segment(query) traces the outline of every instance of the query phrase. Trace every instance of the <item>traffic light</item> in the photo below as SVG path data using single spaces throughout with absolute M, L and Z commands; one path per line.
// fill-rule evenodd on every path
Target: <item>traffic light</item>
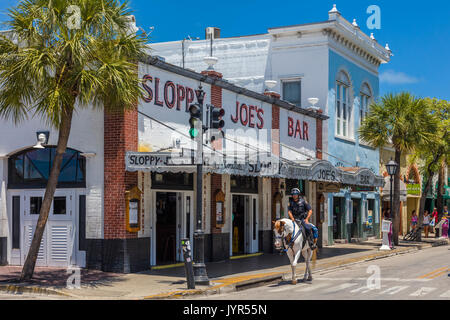
M 222 108 L 218 108 L 212 107 L 211 110 L 210 126 L 208 127 L 213 130 L 211 130 L 211 136 L 210 138 L 211 142 L 212 142 L 219 138 L 220 133 L 223 137 L 223 132 L 219 131 L 224 127 L 225 123 L 225 120 L 224 122 L 223 118 L 225 114 L 225 110 Z
M 199 135 L 201 127 L 201 109 L 200 104 L 196 103 L 195 104 L 191 104 L 189 108 L 190 117 L 189 121 L 190 127 L 189 134 L 191 138 L 195 138 Z

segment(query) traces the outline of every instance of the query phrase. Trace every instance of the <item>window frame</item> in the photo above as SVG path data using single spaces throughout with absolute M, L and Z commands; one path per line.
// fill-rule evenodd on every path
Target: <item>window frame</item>
M 51 168 L 53 163 L 54 157 L 52 150 L 56 150 L 56 146 L 46 146 L 46 149 L 41 149 L 27 148 L 8 157 L 8 189 L 39 189 L 46 188 L 48 181 L 32 161 L 34 160 L 26 155 L 34 151 L 43 150 L 47 150 L 49 154 L 48 165 L 48 175 L 50 175 Z M 80 151 L 68 147 L 65 152 L 69 151 L 73 153 L 68 156 L 65 162 L 61 164 L 60 176 L 70 163 L 75 159 L 75 181 L 58 181 L 57 186 L 58 189 L 71 188 L 86 188 L 86 158 L 82 156 Z M 30 165 L 40 174 L 42 178 L 36 179 L 27 179 L 25 176 L 25 171 L 26 157 Z M 20 179 L 21 181 L 14 180 L 16 175 L 15 161 L 19 160 L 20 156 L 22 163 L 22 174 Z M 78 171 L 81 170 L 82 177 L 78 181 Z
M 367 82 L 364 82 L 361 87 L 359 98 L 360 98 L 359 113 L 359 126 L 361 126 L 363 120 L 367 117 L 368 109 L 368 108 L 372 102 L 372 98 L 373 96 L 371 88 Z M 363 89 L 367 89 L 366 91 Z
M 302 107 L 302 78 L 300 77 L 296 78 L 291 78 L 281 79 L 281 84 L 282 100 L 289 102 L 300 108 Z M 286 99 L 285 96 L 285 89 L 284 85 L 287 83 L 296 83 L 294 82 L 298 82 L 299 92 L 299 103 L 297 104 Z
M 336 80 L 336 84 L 335 88 L 336 92 L 336 102 L 335 106 L 336 110 L 335 115 L 335 137 L 351 140 L 355 139 L 354 138 L 354 133 L 352 121 L 353 119 L 353 112 L 351 94 L 352 94 L 351 83 L 350 79 L 347 73 L 343 71 L 340 71 Z M 341 72 L 343 74 L 348 82 L 346 82 L 340 79 Z

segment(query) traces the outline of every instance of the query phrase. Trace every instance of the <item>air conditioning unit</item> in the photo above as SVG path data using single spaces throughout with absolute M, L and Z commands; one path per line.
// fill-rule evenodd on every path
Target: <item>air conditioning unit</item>
M 205 37 L 208 41 L 212 36 L 212 39 L 216 39 L 220 38 L 220 29 L 215 27 L 207 27 L 205 30 Z

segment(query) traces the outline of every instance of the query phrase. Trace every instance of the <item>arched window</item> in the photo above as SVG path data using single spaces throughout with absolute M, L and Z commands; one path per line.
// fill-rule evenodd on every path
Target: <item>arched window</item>
M 56 147 L 47 147 L 43 149 L 29 149 L 20 152 L 8 158 L 8 189 L 39 188 L 45 188 L 49 177 L 51 168 L 56 152 Z M 86 160 L 78 151 L 68 148 L 63 156 L 57 188 L 84 188 L 86 183 Z
M 362 86 L 360 94 L 360 117 L 359 122 L 360 126 L 361 124 L 364 120 L 366 118 L 371 101 L 372 97 L 372 92 L 370 88 L 366 82 Z
M 335 132 L 337 136 L 347 137 L 352 136 L 351 117 L 352 113 L 350 103 L 351 103 L 350 96 L 350 91 L 351 83 L 348 75 L 343 71 L 339 71 L 336 82 L 336 132 Z

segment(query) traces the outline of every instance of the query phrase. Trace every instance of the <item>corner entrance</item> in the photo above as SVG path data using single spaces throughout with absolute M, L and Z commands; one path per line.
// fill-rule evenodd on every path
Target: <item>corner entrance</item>
M 232 250 L 231 255 L 237 255 L 258 252 L 259 241 L 258 240 L 258 220 L 257 199 L 257 195 L 235 195 L 232 196 L 232 227 L 231 238 Z

